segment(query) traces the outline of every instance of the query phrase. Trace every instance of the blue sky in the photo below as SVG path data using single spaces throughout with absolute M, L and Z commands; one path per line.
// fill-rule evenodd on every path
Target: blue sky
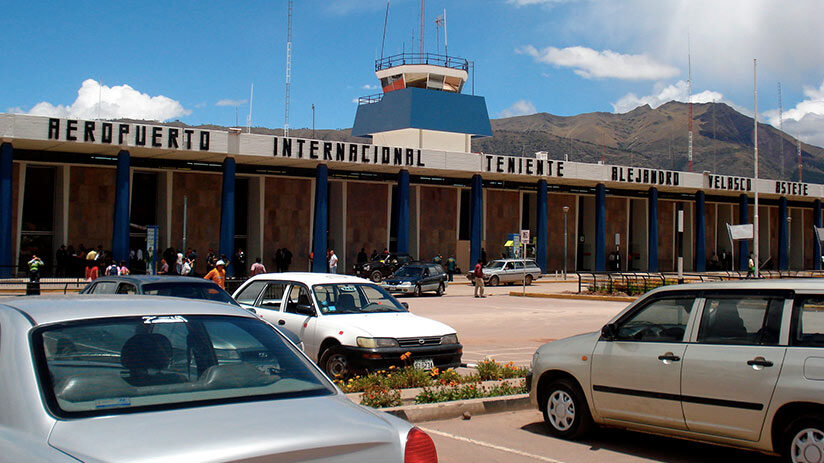
M 769 1 L 765 0 L 428 0 L 425 15 L 427 52 L 443 51 L 443 30 L 436 34 L 435 18 L 446 9 L 450 55 L 468 58 L 476 63 L 475 93 L 486 97 L 490 118 L 544 112 L 567 116 L 594 111 L 625 112 L 645 102 L 655 107 L 669 100 L 687 101 L 688 50 L 692 50 L 693 102 L 723 101 L 750 115 L 753 111 L 753 58 L 758 58 L 759 119 L 778 126 L 778 82 L 782 85 L 785 131 L 824 147 L 824 41 L 820 35 L 820 0 Z M 232 2 L 113 2 L 91 1 L 55 2 L 11 2 L 4 6 L 4 36 L 0 51 L 4 72 L 0 73 L 0 111 L 97 118 L 127 117 L 234 125 L 236 105 L 242 126 L 249 111 L 250 84 L 254 83 L 253 125 L 274 128 L 283 127 L 287 5 L 286 0 Z M 347 128 L 353 124 L 357 97 L 379 92 L 372 67 L 380 51 L 386 0 L 294 1 L 290 128 L 312 127 L 312 103 L 316 106 L 316 128 Z M 418 48 L 420 0 L 391 0 L 385 55 Z

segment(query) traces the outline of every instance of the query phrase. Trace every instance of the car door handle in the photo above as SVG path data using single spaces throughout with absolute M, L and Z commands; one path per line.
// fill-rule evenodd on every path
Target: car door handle
M 767 360 L 764 358 L 759 356 L 751 360 L 747 361 L 747 365 L 755 367 L 757 366 L 766 367 L 771 367 L 774 365 L 772 361 Z
M 668 361 L 676 362 L 681 360 L 681 357 L 675 355 L 671 352 L 668 352 L 664 354 L 659 356 L 658 355 L 658 359 L 666 363 Z
M 284 325 L 286 324 L 285 320 L 281 319 L 278 321 L 278 325 Z

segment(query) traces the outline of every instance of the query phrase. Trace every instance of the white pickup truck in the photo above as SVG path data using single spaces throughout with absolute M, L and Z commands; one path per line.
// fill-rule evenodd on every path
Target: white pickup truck
M 382 288 L 368 280 L 351 276 L 327 274 L 289 272 L 255 275 L 233 293 L 233 298 L 244 307 L 255 309 L 259 316 L 280 328 L 298 335 L 304 343 L 306 353 L 331 377 L 345 378 L 355 371 L 382 369 L 394 365 L 399 367 L 409 365 L 425 369 L 459 367 L 461 362 L 462 347 L 453 328 L 445 324 L 409 313 L 405 304 L 399 302 Z

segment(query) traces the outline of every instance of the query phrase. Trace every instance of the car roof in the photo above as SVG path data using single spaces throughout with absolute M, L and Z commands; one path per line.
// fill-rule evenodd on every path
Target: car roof
M 815 292 L 824 291 L 824 280 L 816 278 L 811 278 L 807 279 L 761 279 L 698 283 L 694 283 L 675 285 L 671 285 L 660 287 L 647 294 L 671 291 L 704 291 L 727 290 L 790 290 L 802 292 L 809 291 Z
M 524 262 L 524 259 L 512 258 L 508 258 L 506 259 L 496 259 L 490 262 Z M 529 258 L 525 260 L 528 263 L 535 263 L 535 259 Z
M 214 284 L 212 281 L 197 277 L 173 275 L 125 275 L 113 276 L 101 276 L 93 282 L 106 281 L 129 282 L 137 284 L 157 283 L 161 282 L 166 283 L 177 283 L 181 282 L 190 283 L 197 283 Z
M 301 272 L 284 272 L 282 273 L 268 273 L 255 275 L 255 276 L 246 281 L 269 280 L 284 280 L 300 282 L 310 286 L 321 284 L 352 283 L 366 283 L 373 284 L 372 281 L 358 277 L 340 274 Z
M 243 309 L 226 303 L 161 296 L 99 295 L 62 295 L 54 296 L 0 297 L 0 309 L 4 306 L 9 307 L 22 313 L 35 325 L 41 325 L 59 322 L 120 316 L 171 315 L 230 315 L 252 317 L 256 317 Z

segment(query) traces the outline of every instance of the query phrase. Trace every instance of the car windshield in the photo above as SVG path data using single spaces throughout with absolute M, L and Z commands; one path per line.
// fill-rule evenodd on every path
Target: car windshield
M 227 316 L 193 316 L 185 315 L 108 318 L 51 325 L 36 331 L 32 338 L 40 373 L 39 380 L 50 407 L 57 416 L 91 416 L 160 408 L 182 408 L 218 403 L 326 395 L 334 393 L 334 388 L 270 326 L 255 318 Z
M 215 284 L 207 282 L 194 281 L 196 282 L 174 282 L 152 283 L 142 285 L 144 295 L 152 295 L 178 297 L 192 299 L 198 299 L 215 301 L 239 305 L 227 292 Z
M 313 288 L 321 313 L 328 315 L 339 314 L 389 312 L 403 312 L 407 311 L 394 297 L 377 285 L 364 283 L 341 283 L 339 284 L 329 284 L 317 285 Z
M 493 269 L 499 269 L 503 267 L 505 263 L 504 261 L 492 261 L 488 263 L 487 262 L 486 268 Z
M 423 269 L 420 267 L 414 267 L 406 266 L 397 270 L 394 274 L 395 277 L 400 278 L 419 277 L 421 274 Z

